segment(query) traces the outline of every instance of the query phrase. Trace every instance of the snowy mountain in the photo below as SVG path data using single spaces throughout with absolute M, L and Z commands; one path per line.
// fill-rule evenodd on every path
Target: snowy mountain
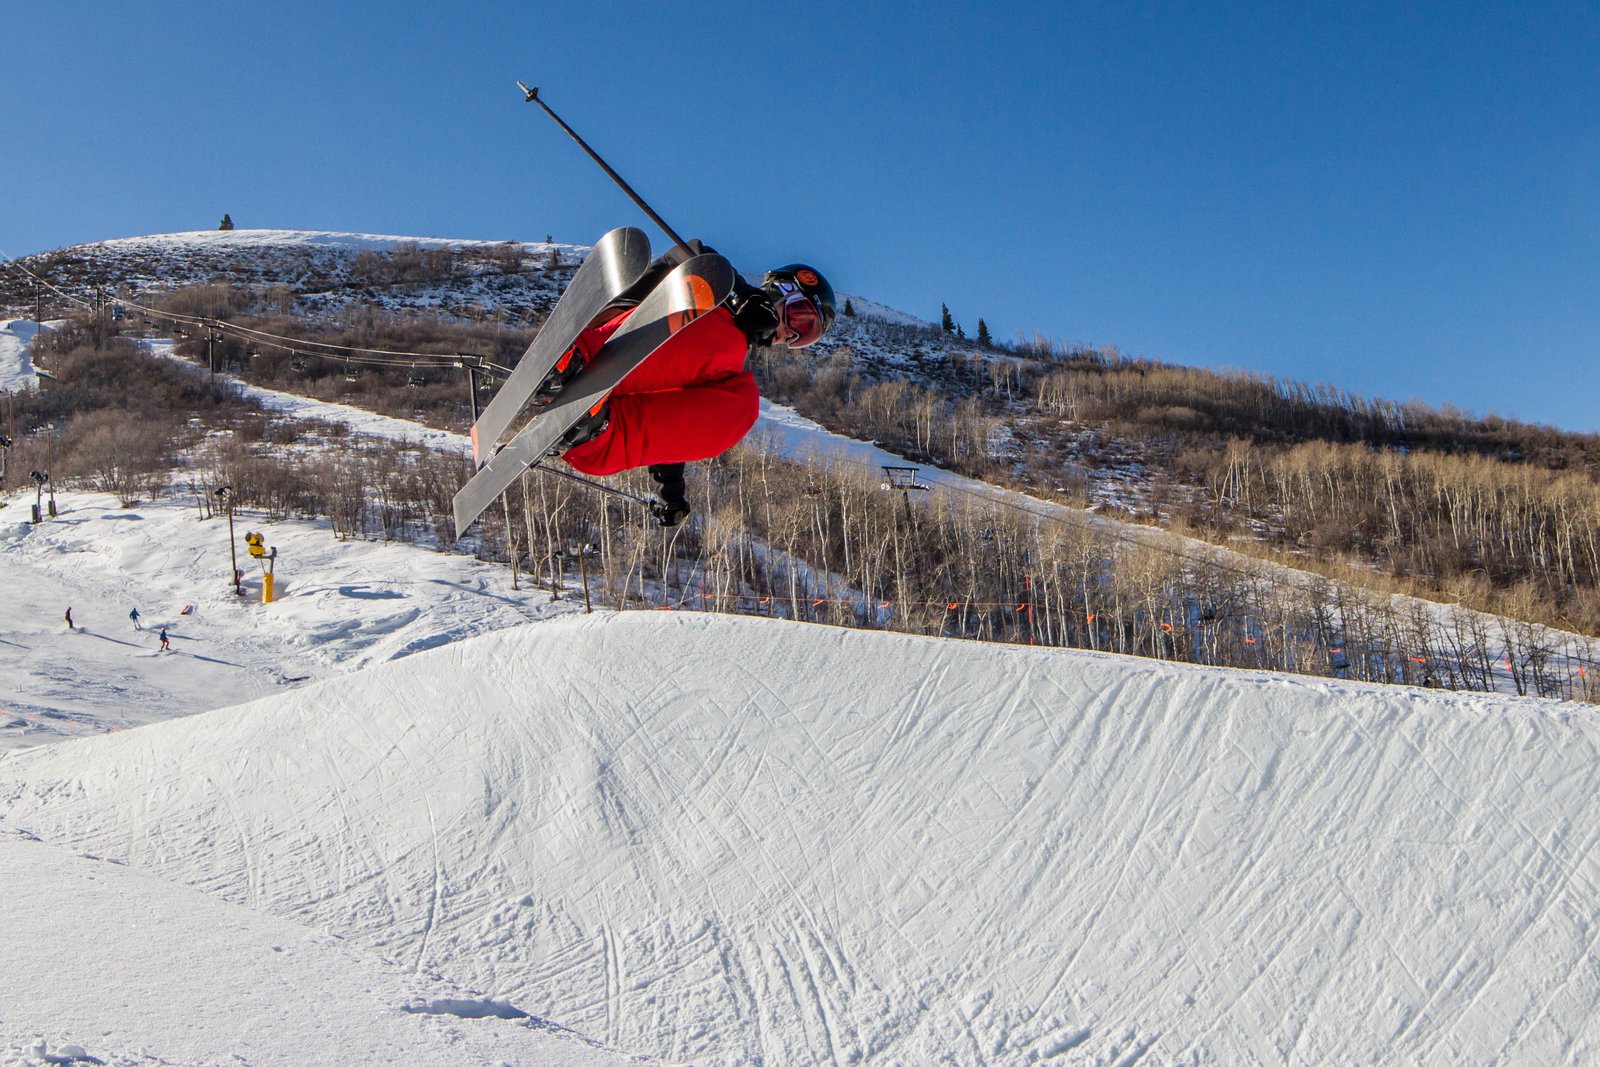
M 464 312 L 493 306 L 503 314 L 514 317 L 552 306 L 567 276 L 586 250 L 572 244 L 425 238 L 315 231 L 240 229 L 140 236 L 91 243 L 25 258 L 28 269 L 59 291 L 44 291 L 45 304 L 60 311 L 65 295 L 88 300 L 101 293 L 130 300 L 146 293 L 221 281 L 245 288 L 281 287 L 303 298 L 305 310 L 331 310 L 355 301 L 393 308 L 423 307 Z M 18 272 L 0 272 L 0 304 L 31 315 L 35 296 L 31 278 Z M 383 270 L 398 253 L 402 270 Z
M 256 290 L 280 288 L 297 296 L 302 313 L 330 312 L 351 304 L 397 309 L 415 308 L 469 315 L 491 314 L 501 320 L 521 323 L 550 309 L 589 246 L 556 242 L 493 241 L 297 230 L 237 229 L 137 236 L 90 243 L 22 259 L 23 265 L 57 291 L 44 290 L 44 306 L 61 311 L 74 300 L 91 301 L 98 296 L 132 299 L 183 287 L 219 282 Z M 0 269 L 0 309 L 31 317 L 35 306 L 31 275 Z M 852 305 L 863 317 L 895 328 L 926 329 L 931 324 L 874 302 L 854 296 Z
M 218 282 L 256 291 L 280 290 L 293 296 L 299 314 L 327 315 L 349 306 L 376 307 L 394 311 L 417 309 L 526 325 L 548 312 L 589 247 L 579 244 L 409 237 L 320 231 L 240 229 L 137 236 L 96 242 L 22 258 L 28 273 L 0 268 L 0 309 L 21 318 L 35 313 L 33 274 L 44 280 L 44 308 L 59 312 L 84 306 L 98 298 L 146 299 L 153 293 Z M 848 344 L 888 363 L 917 365 L 920 360 L 943 361 L 947 347 L 931 323 L 859 296 L 851 296 L 852 316 L 843 317 L 820 349 L 827 352 Z M 881 344 L 871 335 L 883 329 L 912 344 Z

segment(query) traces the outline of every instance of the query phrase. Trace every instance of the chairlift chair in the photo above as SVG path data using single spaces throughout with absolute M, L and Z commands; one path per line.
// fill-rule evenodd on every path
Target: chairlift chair
M 887 479 L 882 488 L 889 490 L 900 491 L 908 493 L 912 491 L 929 491 L 931 487 L 920 482 L 917 477 L 920 468 L 916 467 L 892 466 L 882 466 Z

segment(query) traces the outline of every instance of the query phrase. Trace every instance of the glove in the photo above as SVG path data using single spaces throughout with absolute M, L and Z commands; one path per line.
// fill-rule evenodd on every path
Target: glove
M 758 288 L 753 288 L 747 293 L 735 293 L 732 309 L 734 322 L 752 344 L 761 345 L 769 344 L 778 326 L 778 313 L 771 300 L 765 292 Z
M 657 493 L 659 500 L 651 505 L 651 513 L 662 527 L 674 527 L 692 512 L 687 499 L 683 463 L 652 465 L 648 467 L 651 477 L 657 484 Z

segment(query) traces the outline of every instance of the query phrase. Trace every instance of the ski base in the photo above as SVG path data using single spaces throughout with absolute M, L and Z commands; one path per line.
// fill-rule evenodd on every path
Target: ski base
M 610 303 L 642 277 L 651 260 L 648 237 L 637 228 L 627 227 L 606 232 L 595 244 L 542 327 L 513 370 L 474 424 L 471 435 L 475 463 L 480 466 L 574 340 Z
M 726 259 L 716 254 L 702 254 L 675 268 L 645 299 L 579 374 L 505 446 L 491 455 L 453 499 L 452 508 L 458 538 L 528 467 L 544 459 L 573 425 L 601 403 L 625 377 L 681 329 L 721 304 L 731 292 L 736 274 Z

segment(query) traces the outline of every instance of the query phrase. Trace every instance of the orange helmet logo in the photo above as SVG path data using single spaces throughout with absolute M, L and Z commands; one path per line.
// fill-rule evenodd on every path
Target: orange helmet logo
M 820 279 L 816 273 L 809 269 L 801 269 L 795 273 L 796 280 L 801 284 L 809 287 L 817 285 Z

